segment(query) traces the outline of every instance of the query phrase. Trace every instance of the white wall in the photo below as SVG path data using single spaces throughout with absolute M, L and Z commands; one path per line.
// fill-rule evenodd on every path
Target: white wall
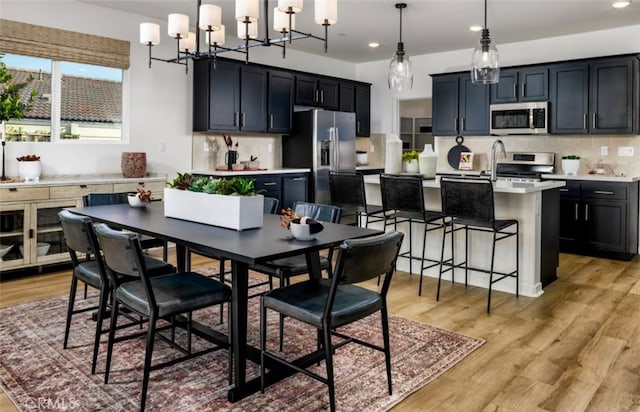
M 2 0 L 2 18 L 28 23 L 131 41 L 131 66 L 127 74 L 131 86 L 126 113 L 130 118 L 129 143 L 115 144 L 8 143 L 6 147 L 6 158 L 7 176 L 17 176 L 17 156 L 34 152 L 42 157 L 43 175 L 112 173 L 119 173 L 121 151 L 147 151 L 148 172 L 172 175 L 176 172 L 191 169 L 192 135 L 192 76 L 184 74 L 184 66 L 154 62 L 152 69 L 148 69 L 147 48 L 138 43 L 138 24 L 151 20 L 146 17 L 69 0 L 47 1 Z M 335 76 L 355 79 L 356 67 L 352 64 L 321 57 L 311 57 L 307 54 L 288 49 L 286 60 L 281 59 L 280 48 L 267 48 L 257 47 L 251 50 L 251 61 L 260 63 Z M 153 48 L 154 57 L 171 58 L 175 52 L 175 43 L 163 35 L 159 46 Z M 161 32 L 165 34 L 166 22 L 158 21 L 161 25 Z M 160 151 L 163 143 L 166 150 Z

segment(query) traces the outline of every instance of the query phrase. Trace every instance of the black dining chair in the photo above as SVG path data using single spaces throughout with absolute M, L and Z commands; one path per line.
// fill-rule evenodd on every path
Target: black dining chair
M 265 389 L 265 369 L 266 359 L 316 379 L 328 386 L 330 408 L 332 412 L 336 410 L 334 387 L 333 356 L 335 349 L 347 343 L 353 342 L 384 352 L 389 395 L 392 395 L 391 360 L 386 298 L 394 271 L 395 264 L 404 236 L 401 232 L 392 232 L 360 239 L 346 240 L 339 248 L 334 276 L 330 279 L 311 279 L 271 291 L 261 297 L 260 334 L 261 358 L 261 387 L 263 394 Z M 326 365 L 326 378 L 310 370 L 294 365 L 291 361 L 268 350 L 267 345 L 267 318 L 268 310 L 296 319 L 317 329 L 317 351 L 307 356 L 323 354 Z M 381 314 L 383 345 L 374 344 L 340 333 L 339 328 L 378 312 Z M 365 288 L 355 284 L 381 276 L 385 276 L 380 291 Z M 332 335 L 342 339 L 339 343 L 332 344 Z
M 128 192 L 117 192 L 115 193 L 91 193 L 83 196 L 83 206 L 94 206 L 118 204 L 128 204 Z M 158 247 L 162 248 L 162 259 L 166 262 L 168 259 L 168 242 L 164 240 L 151 237 L 142 234 L 140 238 L 142 247 L 145 250 Z
M 440 180 L 441 192 L 442 210 L 446 218 L 446 225 L 442 240 L 441 259 L 436 298 L 439 300 L 441 285 L 442 274 L 450 270 L 454 279 L 455 268 L 464 268 L 465 274 L 465 288 L 468 282 L 468 274 L 469 270 L 489 274 L 489 280 L 487 306 L 487 313 L 490 313 L 492 285 L 497 282 L 507 278 L 515 278 L 516 288 L 516 297 L 519 297 L 519 222 L 515 219 L 495 219 L 493 184 L 489 179 L 472 179 L 444 178 Z M 468 240 L 469 232 L 483 232 L 492 234 L 491 261 L 489 269 L 469 266 Z M 497 241 L 515 237 L 515 269 L 510 272 L 499 272 L 494 270 L 495 262 L 495 251 Z M 456 263 L 454 257 L 455 242 L 453 241 L 454 233 L 460 230 L 464 230 L 465 238 L 465 257 L 463 262 Z M 445 259 L 445 242 L 447 235 L 451 235 L 451 259 Z
M 407 222 L 409 231 L 409 243 L 407 252 L 400 253 L 399 257 L 409 259 L 409 273 L 412 273 L 412 263 L 415 259 L 420 262 L 419 296 L 421 296 L 424 270 L 440 265 L 440 259 L 426 257 L 426 250 L 427 234 L 432 231 L 444 229 L 443 213 L 439 211 L 426 210 L 423 183 L 421 176 L 404 175 L 382 174 L 380 178 L 382 203 L 385 214 L 384 228 L 393 225 L 393 229 L 397 230 L 398 223 Z M 423 235 L 422 250 L 420 254 L 414 254 L 413 249 L 413 227 L 415 223 L 423 225 Z
M 97 358 L 104 317 L 107 309 L 109 296 L 113 291 L 114 286 L 131 279 L 115 274 L 109 274 L 104 263 L 94 229 L 93 223 L 90 218 L 78 215 L 66 210 L 57 213 L 62 227 L 66 245 L 69 252 L 73 268 L 64 335 L 63 347 L 67 349 L 71 323 L 73 315 L 83 312 L 97 310 L 97 319 L 92 362 L 92 374 L 96 373 Z M 97 305 L 80 309 L 74 309 L 77 289 L 77 284 L 79 280 L 100 291 Z M 153 275 L 161 275 L 175 272 L 175 268 L 166 262 L 145 255 L 144 259 L 148 272 Z
M 279 259 L 262 264 L 254 265 L 250 265 L 248 269 L 268 275 L 270 279 L 275 276 L 279 281 L 279 288 L 288 285 L 291 277 L 302 275 L 308 273 L 308 269 L 306 256 L 301 255 Z M 296 214 L 300 216 L 306 216 L 312 219 L 320 222 L 339 223 L 341 218 L 341 210 L 338 206 L 320 204 L 305 202 L 296 202 L 293 209 Z M 333 249 L 329 249 L 325 256 L 320 256 L 320 267 L 330 278 L 332 275 L 332 267 Z M 280 326 L 280 348 L 282 351 L 284 329 L 283 322 L 284 317 L 281 317 Z
M 105 378 L 105 383 L 108 383 L 114 343 L 128 339 L 137 338 L 141 334 L 132 334 L 115 337 L 117 318 L 120 306 L 148 320 L 148 329 L 146 333 L 146 345 L 140 403 L 140 411 L 145 409 L 150 372 L 201 355 L 225 348 L 229 351 L 228 368 L 232 369 L 231 348 L 230 341 L 223 345 L 217 345 L 193 353 L 191 346 L 191 330 L 192 312 L 207 307 L 229 302 L 231 298 L 231 288 L 217 280 L 192 272 L 185 272 L 153 277 L 149 277 L 138 235 L 134 233 L 113 230 L 104 224 L 99 224 L 95 229 L 104 257 L 105 264 L 111 271 L 136 278 L 135 280 L 124 283 L 115 288 L 109 333 Z M 163 330 L 176 327 L 173 322 L 167 326 L 158 327 L 157 322 L 161 319 L 172 319 L 186 313 L 187 343 L 185 348 L 180 346 L 175 342 L 173 332 L 170 339 L 161 334 Z M 152 365 L 152 354 L 156 337 L 179 349 L 184 355 L 179 358 Z
M 329 177 L 329 183 L 331 200 L 331 204 L 340 207 L 342 211 L 342 218 L 354 216 L 356 219 L 356 224 L 360 226 L 361 217 L 365 219 L 365 228 L 369 223 L 384 221 L 384 210 L 382 206 L 367 204 L 365 191 L 364 176 L 355 173 L 335 172 L 330 172 Z

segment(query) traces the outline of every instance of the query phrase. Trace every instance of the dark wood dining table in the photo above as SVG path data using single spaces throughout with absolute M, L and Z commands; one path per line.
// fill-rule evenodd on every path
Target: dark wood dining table
M 321 277 L 319 252 L 324 249 L 337 246 L 347 239 L 364 237 L 381 233 L 381 231 L 340 224 L 323 223 L 325 229 L 317 234 L 315 240 L 301 241 L 292 238 L 288 230 L 280 226 L 280 216 L 265 214 L 262 228 L 240 231 L 189 221 L 164 216 L 164 206 L 162 202 L 153 202 L 145 207 L 135 209 L 126 204 L 70 208 L 71 212 L 90 217 L 93 221 L 106 223 L 113 227 L 125 229 L 163 239 L 175 243 L 178 271 L 187 270 L 188 261 L 187 252 L 190 246 L 230 260 L 232 267 L 232 313 L 231 330 L 234 359 L 233 366 L 233 384 L 228 393 L 229 402 L 234 402 L 260 390 L 260 376 L 247 381 L 246 371 L 247 359 L 259 363 L 259 349 L 247 344 L 249 266 L 305 253 L 311 277 Z M 204 325 L 194 325 L 194 333 L 216 342 L 227 343 L 228 337 Z M 292 374 L 288 371 L 271 370 L 266 383 L 272 383 Z M 317 360 L 302 359 L 301 364 Z

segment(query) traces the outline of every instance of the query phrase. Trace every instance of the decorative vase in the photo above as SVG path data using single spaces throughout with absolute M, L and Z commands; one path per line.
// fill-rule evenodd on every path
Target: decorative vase
M 41 174 L 41 161 L 37 160 L 38 161 L 18 161 L 18 171 L 19 177 L 27 181 L 33 181 L 38 182 Z
M 123 152 L 121 158 L 121 168 L 123 177 L 128 178 L 140 178 L 145 176 L 146 172 L 146 152 Z
M 578 172 L 580 167 L 580 159 L 562 159 L 561 162 L 562 169 L 564 174 L 567 175 L 577 175 Z
M 419 156 L 419 173 L 425 177 L 430 178 L 435 177 L 436 173 L 436 169 L 438 156 L 434 151 L 431 144 L 425 144 L 423 152 Z
M 385 173 L 400 173 L 402 170 L 402 142 L 398 136 L 392 134 L 387 136 L 385 147 Z

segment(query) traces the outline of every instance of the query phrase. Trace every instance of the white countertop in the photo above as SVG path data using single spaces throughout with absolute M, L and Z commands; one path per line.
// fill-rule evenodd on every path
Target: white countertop
M 167 175 L 149 174 L 142 178 L 125 178 L 120 174 L 101 174 L 99 175 L 69 175 L 47 176 L 41 176 L 39 181 L 28 181 L 4 183 L 0 181 L 0 188 L 28 187 L 49 186 L 58 186 L 74 184 L 128 183 L 131 182 L 167 182 Z
M 502 181 L 500 180 L 494 183 L 494 192 L 499 193 L 507 193 L 524 194 L 544 191 L 545 190 L 560 188 L 565 186 L 565 181 L 545 181 L 528 183 L 524 182 L 518 182 Z M 423 180 L 423 187 L 440 189 L 440 178 L 436 177 L 435 179 L 427 179 Z M 376 184 L 380 184 L 379 175 L 369 175 L 364 177 L 365 183 Z
M 231 176 L 254 175 L 284 174 L 293 173 L 307 173 L 311 171 L 310 169 L 306 168 L 292 169 L 294 168 L 287 168 L 285 169 L 279 169 L 257 170 L 216 170 L 194 171 L 190 172 L 193 174 L 207 175 L 214 176 Z
M 628 182 L 626 183 L 634 182 L 640 180 L 640 176 L 630 176 L 608 175 L 587 174 L 585 175 L 573 175 L 551 174 L 542 175 L 542 179 L 559 180 L 569 180 L 592 181 L 619 182 Z

